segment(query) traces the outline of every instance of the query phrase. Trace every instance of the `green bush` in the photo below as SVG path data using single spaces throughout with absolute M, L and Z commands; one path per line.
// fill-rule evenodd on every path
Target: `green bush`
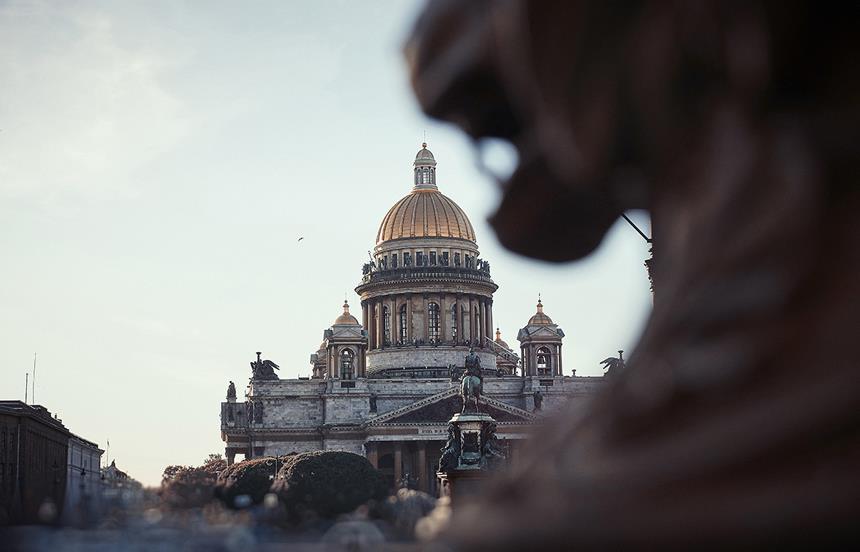
M 197 467 L 173 465 L 166 468 L 163 473 L 160 493 L 163 503 L 172 508 L 195 508 L 204 506 L 214 498 L 214 491 L 219 473 L 226 467 L 226 463 L 220 455 L 210 455 L 204 462 L 202 466 Z
M 289 518 L 294 521 L 316 517 L 329 518 L 352 511 L 359 506 L 371 500 L 384 498 L 387 493 L 387 487 L 382 474 L 372 466 L 365 457 L 352 453 L 332 451 L 320 451 L 299 454 L 284 458 L 284 462 L 272 487 L 285 507 Z
M 276 460 L 279 467 L 283 457 L 267 457 L 263 458 L 247 460 L 233 464 L 222 471 L 218 477 L 215 490 L 215 496 L 229 508 L 238 509 L 254 504 L 260 504 L 270 489 L 275 475 Z

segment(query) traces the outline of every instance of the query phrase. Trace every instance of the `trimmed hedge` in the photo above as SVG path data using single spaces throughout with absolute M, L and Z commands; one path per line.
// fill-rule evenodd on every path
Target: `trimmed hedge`
M 228 507 L 234 509 L 240 509 L 251 504 L 260 504 L 269 492 L 275 473 L 275 466 L 276 458 L 272 457 L 247 460 L 233 464 L 222 471 L 218 477 L 214 495 Z M 283 459 L 290 457 L 277 457 L 278 467 Z M 236 500 L 241 495 L 249 498 Z M 250 502 L 244 503 L 247 499 Z
M 334 451 L 317 451 L 286 457 L 272 488 L 278 495 L 288 514 L 292 520 L 316 517 L 329 518 L 352 511 L 359 506 L 371 500 L 384 498 L 387 494 L 387 486 L 382 473 L 375 469 L 365 457 L 353 453 Z

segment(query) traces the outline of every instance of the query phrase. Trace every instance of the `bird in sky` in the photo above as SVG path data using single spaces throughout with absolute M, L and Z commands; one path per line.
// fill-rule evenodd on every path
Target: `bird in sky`
M 299 237 L 297 241 L 299 242 L 303 240 L 305 238 L 303 237 Z

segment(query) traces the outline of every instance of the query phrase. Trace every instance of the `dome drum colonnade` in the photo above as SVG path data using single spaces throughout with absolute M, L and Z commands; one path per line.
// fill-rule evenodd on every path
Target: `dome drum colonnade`
M 356 288 L 362 303 L 362 323 L 368 334 L 368 373 L 393 368 L 446 368 L 451 363 L 460 364 L 468 346 L 488 350 L 493 335 L 492 296 L 498 286 L 491 280 L 489 263 L 480 259 L 473 228 L 463 210 L 439 191 L 436 185 L 436 161 L 424 143 L 414 162 L 415 184 L 410 194 L 399 201 L 388 211 L 379 228 L 373 259 L 364 266 L 362 282 Z M 449 350 L 430 355 L 412 354 L 407 357 L 390 353 L 400 349 L 427 347 Z M 485 359 L 488 369 L 495 368 L 494 355 L 488 353 Z M 404 366 L 404 361 L 418 366 Z

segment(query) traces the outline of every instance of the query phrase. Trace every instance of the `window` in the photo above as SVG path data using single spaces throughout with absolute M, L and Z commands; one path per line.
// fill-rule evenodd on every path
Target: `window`
M 404 266 L 408 267 L 412 265 L 412 261 L 411 254 L 410 252 L 404 252 L 403 255 L 403 262 Z
M 537 350 L 536 359 L 537 369 L 538 375 L 550 375 L 552 371 L 552 363 L 550 350 L 546 347 L 542 347 Z
M 451 308 L 451 321 L 452 337 L 455 343 L 458 335 L 458 327 L 457 304 L 455 303 Z
M 407 328 L 407 305 L 403 304 L 400 308 L 399 315 L 399 341 L 402 343 L 406 343 L 408 337 Z
M 438 342 L 440 338 L 440 312 L 439 305 L 435 303 L 428 303 L 428 336 L 431 342 Z
M 392 269 L 393 269 L 397 268 L 398 264 L 398 255 L 399 254 L 395 253 L 391 255 L 391 265 Z
M 350 349 L 346 349 L 341 352 L 341 371 L 340 375 L 341 379 L 353 379 L 353 375 L 354 353 Z
M 441 261 L 442 266 L 449 266 L 449 252 L 445 251 L 446 252 L 442 252 Z
M 416 251 L 415 256 L 416 254 L 416 266 L 424 266 L 424 253 L 421 251 Z
M 390 311 L 388 306 L 383 306 L 383 345 L 391 345 L 391 316 Z
M 454 266 L 458 268 L 461 264 L 461 260 L 460 253 L 455 251 L 454 256 Z
M 430 265 L 432 266 L 436 266 L 437 262 L 437 255 L 435 251 L 431 251 L 429 255 L 430 255 Z

